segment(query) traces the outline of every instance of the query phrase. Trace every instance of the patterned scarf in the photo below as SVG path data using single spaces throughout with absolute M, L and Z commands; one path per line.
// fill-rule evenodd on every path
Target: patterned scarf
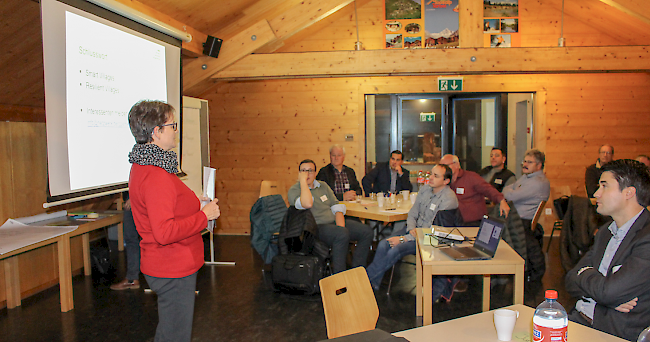
M 129 154 L 129 162 L 133 164 L 143 165 L 150 165 L 157 166 L 172 174 L 178 174 L 178 165 L 177 154 L 172 151 L 165 151 L 157 145 L 150 143 L 145 144 L 135 144 L 132 150 Z

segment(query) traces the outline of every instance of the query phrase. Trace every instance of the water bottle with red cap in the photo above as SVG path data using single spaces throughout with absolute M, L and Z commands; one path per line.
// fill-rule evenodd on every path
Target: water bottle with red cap
M 558 295 L 556 290 L 547 290 L 545 293 L 546 300 L 539 305 L 535 311 L 533 318 L 533 342 L 567 342 L 568 314 L 561 304 L 557 302 Z

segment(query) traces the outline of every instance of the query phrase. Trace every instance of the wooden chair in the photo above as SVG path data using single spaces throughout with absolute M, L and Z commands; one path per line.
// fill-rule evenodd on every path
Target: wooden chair
M 548 201 L 541 201 L 537 208 L 537 209 L 533 218 L 531 222 L 531 230 L 535 230 L 535 228 L 544 209 L 544 207 L 547 202 Z
M 379 312 L 374 294 L 364 267 L 358 267 L 353 269 L 338 273 L 322 279 L 319 281 L 327 329 L 327 334 L 329 339 L 375 329 L 377 320 L 379 316 Z
M 263 180 L 261 183 L 260 193 L 259 198 L 271 195 L 278 194 L 286 196 L 286 188 L 284 182 L 280 181 L 275 181 Z
M 554 222 L 550 237 L 548 242 L 547 247 L 546 253 L 548 254 L 554 233 L 557 230 L 561 230 L 563 223 L 563 217 L 560 217 L 560 212 L 559 214 L 556 209 L 556 214 L 559 218 Z M 562 186 L 554 188 L 554 198 L 559 198 L 563 196 L 572 196 L 571 189 L 568 185 L 564 185 L 566 186 Z

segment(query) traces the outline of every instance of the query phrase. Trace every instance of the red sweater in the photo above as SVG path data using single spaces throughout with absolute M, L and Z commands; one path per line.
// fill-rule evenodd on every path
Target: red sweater
M 449 185 L 456 194 L 459 205 L 458 207 L 464 222 L 469 222 L 481 220 L 483 215 L 487 214 L 487 210 L 484 197 L 486 197 L 498 205 L 500 201 L 504 199 L 504 196 L 481 177 L 477 173 L 460 169 L 456 181 Z
M 175 175 L 169 173 L 157 166 L 132 164 L 129 183 L 129 189 L 132 211 L 137 230 L 142 239 L 140 243 L 141 255 L 141 271 L 146 275 L 162 278 L 180 278 L 193 274 L 204 264 L 203 243 L 200 233 L 207 225 L 207 217 L 200 209 L 200 202 L 194 193 Z

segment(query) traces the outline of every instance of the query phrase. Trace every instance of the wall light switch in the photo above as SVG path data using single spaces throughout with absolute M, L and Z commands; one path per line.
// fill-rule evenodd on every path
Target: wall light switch
M 345 141 L 351 142 L 349 141 L 354 141 L 354 135 L 352 134 L 346 134 L 345 137 Z
M 552 213 L 552 209 L 550 208 L 546 208 L 545 210 L 545 214 L 547 215 L 551 215 Z

